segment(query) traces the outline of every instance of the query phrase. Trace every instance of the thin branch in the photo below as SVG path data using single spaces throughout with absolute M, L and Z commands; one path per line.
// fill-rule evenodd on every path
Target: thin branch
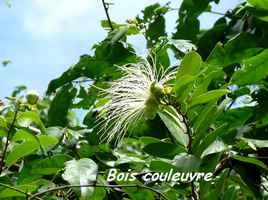
M 194 200 L 198 200 L 198 195 L 195 189 L 194 182 L 191 182 L 191 196 L 192 196 Z
M 105 12 L 109 25 L 112 31 L 113 30 L 114 30 L 110 17 L 108 11 L 108 7 L 106 2 L 104 1 L 106 0 L 102 0 L 102 2 Z
M 228 16 L 228 11 L 227 14 L 215 11 L 211 11 L 213 10 L 209 11 L 204 11 L 204 12 L 218 15 L 224 16 Z M 178 11 L 181 9 L 177 8 L 169 8 L 169 11 Z
M 3 151 L 2 158 L 1 156 L 0 163 L 0 176 L 3 170 L 3 168 L 5 164 L 4 161 L 5 163 L 5 159 L 7 151 L 7 150 L 9 143 L 9 142 L 11 135 L 13 129 L 15 124 L 18 112 L 18 105 L 16 105 L 15 112 L 12 122 L 8 130 L 5 144 Z
M 98 184 L 92 183 L 94 184 L 80 185 L 66 185 L 53 188 L 48 189 L 34 194 L 29 197 L 28 200 L 36 199 L 38 197 L 50 192 L 61 190 L 72 188 L 90 187 L 106 187 L 110 188 L 131 187 L 142 188 L 150 190 L 156 193 L 164 198 L 164 199 L 169 200 L 164 194 L 153 188 L 142 185 L 135 185 L 137 184 L 131 185 L 104 185 Z

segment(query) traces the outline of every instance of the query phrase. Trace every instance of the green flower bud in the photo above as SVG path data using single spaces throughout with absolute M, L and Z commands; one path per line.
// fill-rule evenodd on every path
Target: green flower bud
M 38 102 L 39 98 L 39 94 L 35 91 L 28 91 L 26 95 L 27 102 L 32 105 L 36 104 Z

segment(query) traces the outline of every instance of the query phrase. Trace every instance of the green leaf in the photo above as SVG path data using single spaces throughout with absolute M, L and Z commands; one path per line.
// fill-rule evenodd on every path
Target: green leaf
M 61 88 L 61 89 L 54 98 L 50 106 L 48 113 L 48 125 L 51 126 L 63 126 L 67 125 L 68 122 L 67 117 L 68 111 L 76 94 L 77 90 L 74 88 L 73 88 L 71 84 L 68 85 Z
M 114 43 L 118 41 L 127 33 L 128 29 L 128 27 L 121 27 L 117 29 L 116 29 L 113 31 L 114 33 L 111 39 L 111 43 Z
M 36 136 L 33 134 L 27 131 L 23 130 L 18 130 L 15 134 L 12 139 L 12 141 L 29 141 L 38 142 Z
M 241 137 L 243 138 L 239 138 L 242 140 L 253 145 L 254 147 L 261 148 L 268 148 L 268 140 L 254 139 L 247 138 Z
M 67 161 L 72 159 L 72 157 L 68 155 L 60 154 L 56 155 L 54 155 L 54 156 L 43 159 L 29 163 L 28 162 L 28 167 L 30 167 L 30 174 L 28 174 L 29 175 L 34 175 L 38 174 L 43 175 L 49 175 L 58 173 L 58 171 L 64 168 L 64 163 Z M 26 174 L 27 176 L 27 172 Z M 27 168 L 27 165 L 26 166 Z
M 72 185 L 82 185 L 93 184 L 96 180 L 98 169 L 98 167 L 96 163 L 92 160 L 87 158 L 82 158 L 84 159 L 67 161 L 65 165 L 65 170 L 62 176 L 64 180 L 68 182 Z M 92 195 L 94 191 L 94 187 L 81 187 L 81 194 L 83 198 L 87 198 L 91 196 Z
M 219 89 L 215 90 L 212 90 L 198 96 L 192 99 L 190 106 L 195 106 L 195 105 L 207 103 L 213 100 L 217 100 L 218 99 L 224 95 L 230 92 L 228 91 L 230 90 L 224 89 Z
M 253 57 L 246 60 L 244 60 L 243 64 L 242 69 L 239 70 L 235 72 L 232 78 L 232 83 L 235 84 L 239 85 L 239 86 L 252 84 L 257 83 L 268 76 L 268 67 L 267 69 L 268 61 L 267 59 L 268 55 L 268 49 L 266 49 L 259 54 Z
M 174 159 L 173 161 L 175 166 L 181 171 L 187 171 L 191 172 L 197 170 L 198 170 L 199 167 L 201 163 L 201 160 L 193 155 L 187 154 L 183 154 L 185 155 L 177 155 Z
M 147 145 L 143 148 L 143 152 L 144 151 L 149 154 L 154 156 L 166 158 L 172 158 L 177 154 L 183 152 L 183 149 L 178 147 L 177 145 L 170 143 L 160 142 L 156 142 L 158 143 L 152 143 Z
M 207 62 L 212 65 L 217 67 L 222 68 L 235 64 L 240 63 L 244 60 L 256 55 L 263 49 L 258 47 L 256 39 L 252 34 L 246 33 L 239 33 L 228 41 L 225 45 L 219 42 L 212 51 L 207 59 Z
M 176 79 L 175 90 L 176 95 L 179 96 L 180 96 L 181 93 L 184 87 L 196 80 L 196 76 L 188 75 L 184 75 Z
M 247 0 L 250 4 L 260 9 L 264 9 L 268 10 L 268 0 Z
M 151 170 L 155 172 L 168 172 L 171 170 L 169 169 L 177 170 L 176 166 L 173 165 L 167 162 L 160 160 L 152 160 L 150 164 L 150 170 Z
M 11 199 L 18 197 L 18 198 L 20 197 L 24 199 L 25 198 L 26 200 L 26 195 L 20 192 L 16 191 L 12 189 L 7 188 L 7 189 L 2 190 L 0 193 L 0 199 L 6 199 L 13 198 Z M 14 187 L 20 190 L 25 192 L 29 192 L 33 191 L 38 187 L 35 185 L 21 185 L 17 186 L 12 186 L 10 187 Z
M 181 77 L 182 77 L 186 75 L 190 75 L 194 76 L 198 74 L 199 73 L 202 66 L 202 60 L 201 56 L 197 53 L 193 51 L 185 55 L 178 70 L 176 77 L 176 82 L 178 82 L 179 84 Z
M 185 147 L 188 145 L 189 139 L 188 135 L 186 134 L 187 130 L 186 126 L 183 122 L 182 116 L 180 116 L 176 110 L 176 109 L 171 106 L 166 106 L 168 107 L 165 107 L 159 111 L 158 110 L 158 114 L 170 132 L 172 136 L 176 139 L 177 142 L 181 144 Z
M 217 104 L 216 106 L 214 102 L 210 103 L 212 104 L 209 104 L 203 108 L 201 112 L 199 112 L 197 117 L 195 121 L 194 119 L 193 126 L 194 130 L 196 133 L 197 140 L 202 138 L 203 136 L 203 131 L 207 131 L 208 126 L 213 122 L 213 119 L 217 113 Z
M 101 187 L 97 187 L 97 189 L 96 187 L 91 197 L 90 196 L 90 200 L 102 200 L 104 199 L 106 195 L 106 191 L 105 189 Z
M 144 144 L 145 145 L 146 145 L 153 143 L 157 143 L 161 141 L 157 138 L 153 137 L 144 136 L 139 138 L 140 142 Z
M 39 138 L 38 139 L 39 141 L 41 146 L 45 148 L 49 147 L 50 146 L 54 145 L 58 143 L 58 140 L 55 136 L 41 135 L 37 137 Z
M 224 134 L 225 134 L 228 129 L 228 125 L 227 124 L 223 124 L 215 130 L 202 138 L 197 138 L 197 140 L 194 140 L 193 146 L 193 150 L 194 154 L 198 156 L 198 157 L 202 155 L 202 154 L 210 145 Z
M 44 125 L 39 116 L 38 113 L 34 112 L 21 112 L 23 113 L 19 113 L 17 120 L 17 123 L 19 126 L 28 128 L 30 126 L 34 124 L 35 125 L 40 129 L 42 133 L 45 133 L 45 129 L 46 130 Z
M 8 65 L 12 63 L 12 61 L 10 60 L 4 60 L 3 62 L 2 60 L 2 65 L 5 67 Z
M 32 141 L 27 141 L 21 144 L 17 144 L 13 147 L 11 152 L 7 155 L 6 162 L 5 162 L 8 167 L 9 167 L 15 163 L 16 163 L 16 161 L 28 155 L 33 153 L 35 151 L 39 149 L 39 145 L 37 141 L 31 140 Z
M 166 35 L 165 28 L 165 18 L 163 16 L 159 15 L 160 16 L 156 16 L 155 20 L 151 23 L 149 23 L 148 29 L 146 31 L 147 46 L 150 47 L 156 44 L 156 43 L 159 39 L 161 36 L 165 36 Z
M 173 35 L 174 38 L 177 39 L 183 39 L 190 40 L 194 42 L 196 42 L 197 38 L 197 34 L 199 33 L 200 29 L 200 24 L 199 20 L 195 17 L 188 15 L 186 16 L 184 16 L 180 17 L 179 23 L 177 26 L 177 30 Z
M 253 157 L 245 157 L 237 155 L 233 155 L 235 156 L 232 156 L 232 158 L 239 161 L 244 162 L 255 165 L 267 171 L 268 171 L 268 168 L 266 164 L 265 164 L 261 161 Z
M 226 150 L 227 149 L 229 148 L 220 140 L 216 140 L 204 150 L 201 156 L 201 158 L 203 158 L 208 155 L 221 152 Z

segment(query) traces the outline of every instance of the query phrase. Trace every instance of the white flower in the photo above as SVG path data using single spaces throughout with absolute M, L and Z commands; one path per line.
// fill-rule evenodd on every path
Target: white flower
M 116 144 L 119 144 L 131 126 L 141 119 L 153 119 L 157 113 L 161 101 L 160 100 L 164 93 L 164 88 L 168 86 L 170 81 L 175 78 L 175 69 L 163 69 L 157 70 L 155 63 L 151 65 L 148 61 L 138 63 L 125 66 L 118 68 L 123 72 L 123 77 L 115 81 L 111 82 L 111 87 L 105 90 L 104 91 L 105 97 L 109 100 L 105 106 L 103 111 L 100 115 L 100 122 L 101 128 L 99 131 L 103 137 L 100 138 L 109 142 L 114 139 L 116 139 Z

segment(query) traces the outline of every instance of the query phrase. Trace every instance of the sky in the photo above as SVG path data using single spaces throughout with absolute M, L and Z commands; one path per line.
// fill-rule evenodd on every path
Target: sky
M 10 95 L 15 86 L 22 85 L 27 86 L 28 90 L 37 90 L 40 94 L 44 94 L 49 82 L 53 79 L 58 77 L 69 67 L 77 62 L 81 55 L 90 53 L 93 44 L 104 39 L 107 34 L 100 25 L 100 20 L 106 19 L 104 11 L 100 0 L 11 0 L 11 8 L 5 5 L 4 0 L 0 0 L 0 62 L 4 60 L 10 60 L 13 62 L 6 67 L 0 66 L 0 100 Z M 120 23 L 135 17 L 144 7 L 157 2 L 164 4 L 169 0 L 108 0 L 114 4 L 109 11 L 112 20 Z M 235 7 L 241 0 L 222 0 L 219 5 L 213 4 L 212 10 L 223 13 L 230 9 Z M 201 28 L 208 28 L 212 26 L 215 21 L 219 16 L 207 13 L 200 16 L 201 24 Z M 167 13 L 167 28 L 169 33 L 174 32 L 175 23 L 177 16 L 177 11 Z M 144 39 L 140 37 L 133 37 L 130 40 L 138 52 L 142 52 L 145 46 Z M 181 0 L 171 0 L 171 6 L 175 8 L 179 7 Z

